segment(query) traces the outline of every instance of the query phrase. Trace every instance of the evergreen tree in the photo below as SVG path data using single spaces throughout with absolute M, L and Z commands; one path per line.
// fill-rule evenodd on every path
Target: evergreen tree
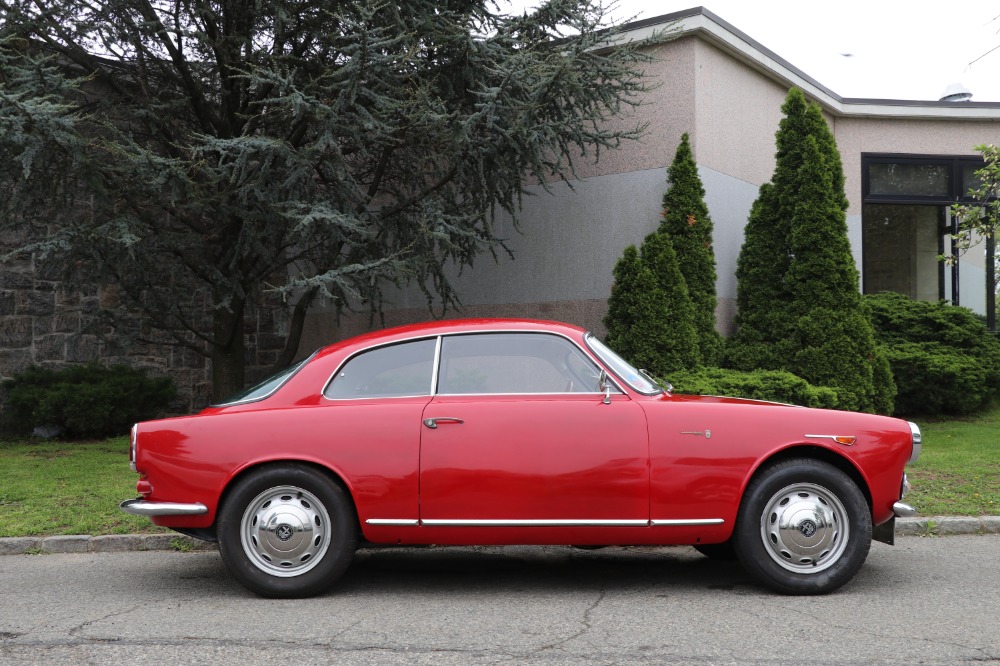
M 876 383 L 886 381 L 877 365 L 888 358 L 876 345 L 872 324 L 858 288 L 859 278 L 848 241 L 845 215 L 837 191 L 833 186 L 836 168 L 823 152 L 815 136 L 806 136 L 803 145 L 798 195 L 790 238 L 792 257 L 788 277 L 792 300 L 789 311 L 793 324 L 789 336 L 793 353 L 784 368 L 814 384 L 839 388 L 840 408 L 858 410 L 891 412 L 891 403 L 886 409 Z
M 457 303 L 446 266 L 466 266 L 503 243 L 494 235 L 493 214 L 505 212 L 517 220 L 524 183 L 570 177 L 574 162 L 639 136 L 642 129 L 609 122 L 647 90 L 640 68 L 650 57 L 639 41 L 598 49 L 612 40 L 601 3 L 587 0 L 554 1 L 518 15 L 505 14 L 490 0 L 320 2 L 217 0 L 0 0 L 0 220 L 0 235 L 7 239 L 38 228 L 44 236 L 15 248 L 66 268 L 66 279 L 116 284 L 126 312 L 142 318 L 142 325 L 211 360 L 216 400 L 243 387 L 247 314 L 269 294 L 286 298 L 291 320 L 283 361 L 292 359 L 303 317 L 313 299 L 321 296 L 338 308 L 381 307 L 385 288 L 416 281 L 431 303 L 445 308 Z
M 847 237 L 845 213 L 847 206 L 842 165 L 835 141 L 817 105 L 808 103 L 800 90 L 792 89 L 782 108 L 785 114 L 776 136 L 776 168 L 771 182 L 762 186 L 749 218 L 737 268 L 738 331 L 727 347 L 727 362 L 738 369 L 790 370 L 813 384 L 837 387 L 841 408 L 890 413 L 894 388 L 884 352 L 875 344 L 872 326 L 859 292 L 858 274 Z
M 663 216 L 659 231 L 669 236 L 676 254 L 679 267 L 693 305 L 694 325 L 699 338 L 699 345 L 702 361 L 705 365 L 714 366 L 720 361 L 721 339 L 716 329 L 716 265 L 713 247 L 713 227 L 704 198 L 705 193 L 690 146 L 688 134 L 684 133 L 674 159 L 668 170 L 669 189 L 663 196 Z
M 702 363 L 693 317 L 693 307 L 677 262 L 676 254 L 667 235 L 655 232 L 644 239 L 639 252 L 633 245 L 628 247 L 614 269 L 614 281 L 604 322 L 608 330 L 606 343 L 633 364 L 661 376 L 669 376 L 673 371 L 698 367 Z
M 808 111 L 811 107 L 801 90 L 792 88 L 781 108 L 784 114 L 776 134 L 776 166 L 771 181 L 761 187 L 745 228 L 745 240 L 737 261 L 737 331 L 727 346 L 727 364 L 742 370 L 766 369 L 775 370 L 782 369 L 789 352 L 787 338 L 791 325 L 788 306 L 793 297 L 786 280 L 791 260 L 790 238 L 792 221 L 797 201 L 799 170 L 803 163 L 802 147 L 806 136 L 822 134 L 827 125 L 816 107 L 815 114 Z M 843 191 L 843 176 L 840 168 L 839 184 Z M 845 211 L 847 197 L 841 193 Z

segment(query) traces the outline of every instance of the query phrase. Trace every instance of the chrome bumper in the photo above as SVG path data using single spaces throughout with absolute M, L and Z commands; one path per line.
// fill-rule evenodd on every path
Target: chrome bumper
M 893 511 L 896 517 L 911 517 L 916 515 L 917 511 L 914 507 L 902 502 L 895 502 L 893 506 Z
M 145 516 L 190 515 L 202 515 L 208 512 L 208 507 L 200 503 L 189 503 L 153 502 L 140 499 L 132 499 L 121 502 L 120 506 L 121 510 L 132 515 Z

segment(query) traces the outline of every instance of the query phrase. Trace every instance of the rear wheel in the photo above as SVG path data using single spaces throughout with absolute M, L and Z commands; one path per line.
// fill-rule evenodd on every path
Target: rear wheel
M 245 587 L 265 597 L 299 598 L 322 593 L 346 570 L 352 560 L 357 541 L 356 521 L 353 506 L 342 489 L 326 475 L 306 465 L 288 464 L 261 468 L 240 480 L 226 499 L 220 512 L 218 530 L 220 553 L 229 570 Z
M 866 559 L 870 547 L 872 526 L 869 506 L 856 484 L 840 470 L 824 462 L 808 459 L 799 459 L 778 463 L 763 470 L 749 485 L 742 502 L 733 539 L 740 562 L 759 581 L 775 590 L 790 594 L 819 594 L 837 589 L 853 577 Z

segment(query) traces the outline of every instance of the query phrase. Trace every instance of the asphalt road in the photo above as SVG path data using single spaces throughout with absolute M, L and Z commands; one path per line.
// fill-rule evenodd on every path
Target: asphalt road
M 577 550 L 558 548 L 363 550 L 340 585 L 323 597 L 299 601 L 258 599 L 231 580 L 216 552 L 145 552 L 7 556 L 0 559 L 0 663 L 186 664 L 524 664 L 692 663 L 697 664 L 913 664 L 1000 663 L 1000 535 L 903 538 L 893 548 L 876 543 L 861 574 L 841 591 L 824 597 L 782 597 L 752 585 L 738 565 L 708 561 L 690 548 Z

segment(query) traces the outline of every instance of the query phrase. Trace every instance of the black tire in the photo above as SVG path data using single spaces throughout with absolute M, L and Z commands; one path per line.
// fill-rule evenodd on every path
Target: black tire
M 748 486 L 742 501 L 733 538 L 738 557 L 745 569 L 762 584 L 784 594 L 824 594 L 839 588 L 855 575 L 866 559 L 871 543 L 872 524 L 869 505 L 853 480 L 833 465 L 810 459 L 795 459 L 775 464 L 761 470 Z
M 711 559 L 719 561 L 737 561 L 737 555 L 732 540 L 717 544 L 696 544 L 692 546 L 703 555 Z
M 301 598 L 323 593 L 340 577 L 351 563 L 357 544 L 357 520 L 353 505 L 343 489 L 330 478 L 316 469 L 301 464 L 283 464 L 260 468 L 238 481 L 226 498 L 220 510 L 217 527 L 220 554 L 233 576 L 248 589 L 264 597 Z

